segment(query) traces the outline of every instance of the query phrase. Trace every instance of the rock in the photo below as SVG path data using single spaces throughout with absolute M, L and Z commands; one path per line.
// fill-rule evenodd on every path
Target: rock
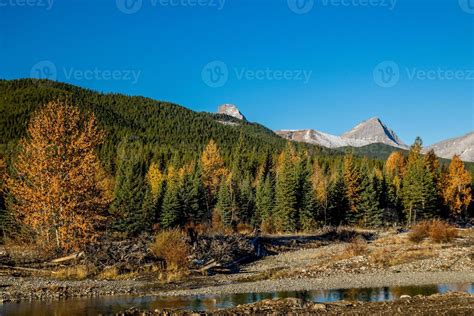
M 218 108 L 218 112 L 216 113 L 223 114 L 236 118 L 240 120 L 246 120 L 245 116 L 243 115 L 235 105 L 231 104 L 223 104 Z

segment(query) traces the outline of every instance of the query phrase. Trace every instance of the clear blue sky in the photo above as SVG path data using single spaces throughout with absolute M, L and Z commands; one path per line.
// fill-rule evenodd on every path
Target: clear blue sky
M 259 122 L 273 129 L 312 128 L 335 134 L 341 134 L 363 119 L 379 115 L 408 144 L 419 134 L 427 144 L 474 130 L 474 0 L 418 0 L 397 0 L 394 6 L 387 0 L 314 0 L 312 9 L 310 0 L 220 0 L 34 0 L 22 6 L 26 0 L 0 0 L 0 78 L 11 79 L 42 75 L 101 91 L 140 95 L 174 102 L 198 111 L 214 111 L 220 103 L 235 103 L 250 120 Z M 385 61 L 394 61 L 400 72 L 397 78 L 393 63 L 378 65 Z M 227 78 L 222 63 L 207 65 L 214 61 L 222 61 L 227 69 Z M 213 82 L 208 71 L 214 72 Z M 380 82 L 382 72 L 386 81 Z

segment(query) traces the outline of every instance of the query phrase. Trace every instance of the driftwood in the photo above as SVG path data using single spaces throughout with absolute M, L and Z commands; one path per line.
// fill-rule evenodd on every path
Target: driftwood
M 50 262 L 50 263 L 55 264 L 63 263 L 69 261 L 74 260 L 80 258 L 84 256 L 84 252 L 80 252 L 68 256 L 55 259 Z

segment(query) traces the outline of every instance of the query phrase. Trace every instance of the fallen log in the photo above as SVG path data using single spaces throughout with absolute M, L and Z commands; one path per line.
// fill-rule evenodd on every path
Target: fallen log
M 73 260 L 80 258 L 83 256 L 84 256 L 84 252 L 80 252 L 68 256 L 55 259 L 50 262 L 50 263 L 55 264 L 62 263 Z

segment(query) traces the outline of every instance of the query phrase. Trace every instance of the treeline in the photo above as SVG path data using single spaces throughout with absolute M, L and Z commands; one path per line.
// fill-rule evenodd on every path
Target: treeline
M 325 225 L 354 225 L 369 227 L 411 224 L 419 220 L 438 217 L 462 221 L 472 216 L 472 178 L 457 155 L 448 165 L 441 163 L 432 151 L 422 156 L 422 139 L 417 139 L 407 155 L 394 151 L 386 161 L 358 157 L 350 153 L 345 155 L 327 155 L 315 147 L 288 142 L 273 135 L 261 126 L 244 123 L 239 127 L 222 126 L 207 114 L 197 114 L 197 124 L 166 116 L 171 122 L 190 127 L 175 127 L 169 122 L 156 123 L 164 117 L 146 119 L 143 110 L 129 110 L 141 117 L 128 124 L 135 125 L 136 133 L 124 125 L 113 125 L 114 115 L 99 117 L 94 110 L 97 106 L 77 107 L 86 97 L 76 99 L 73 93 L 41 107 L 32 107 L 24 131 L 17 130 L 22 140 L 4 139 L 10 149 L 0 160 L 0 226 L 5 236 L 30 239 L 42 243 L 43 248 L 72 249 L 95 240 L 102 234 L 123 238 L 189 225 L 202 225 L 211 229 L 227 231 L 238 229 L 238 225 L 269 232 L 310 231 Z M 192 112 L 177 106 L 150 104 L 151 112 L 171 110 L 181 118 Z M 152 133 L 159 129 L 159 135 L 172 134 L 161 141 Z M 180 136 L 176 129 L 187 133 Z M 9 93 L 4 98 L 13 98 Z M 199 145 L 206 138 L 204 146 Z

